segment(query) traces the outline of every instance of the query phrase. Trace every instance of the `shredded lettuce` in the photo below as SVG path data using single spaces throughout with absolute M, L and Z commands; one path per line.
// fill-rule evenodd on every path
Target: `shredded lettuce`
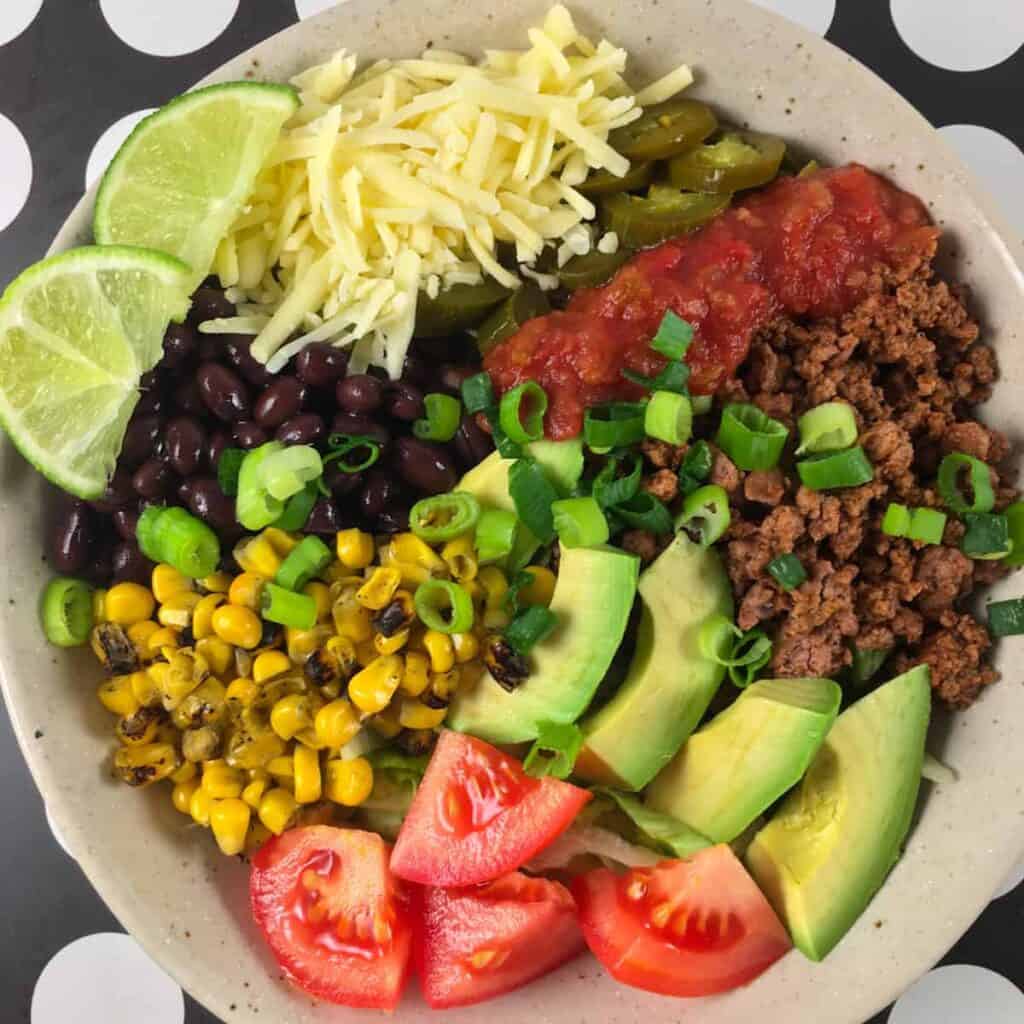
M 576 823 L 524 866 L 526 870 L 536 873 L 568 868 L 574 859 L 584 856 L 597 857 L 607 864 L 629 867 L 653 866 L 666 858 L 646 847 L 631 844 L 614 832 L 598 826 Z
M 358 816 L 365 827 L 390 839 L 396 836 L 408 811 L 429 761 L 429 755 L 410 756 L 391 747 L 385 747 L 369 752 L 365 755 L 374 769 L 374 784 L 371 794 L 358 809 Z

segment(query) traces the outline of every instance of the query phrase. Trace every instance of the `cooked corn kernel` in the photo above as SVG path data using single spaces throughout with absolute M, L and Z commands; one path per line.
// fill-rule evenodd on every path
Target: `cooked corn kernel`
M 161 687 L 164 707 L 168 710 L 172 710 L 201 683 L 209 677 L 209 665 L 200 654 L 186 649 L 170 652 L 166 670 L 160 670 L 157 665 L 151 666 L 150 671 Z
M 268 527 L 263 530 L 261 535 L 283 559 L 299 544 L 299 538 L 293 534 L 276 527 Z
M 336 552 L 339 560 L 346 569 L 364 569 L 373 562 L 375 551 L 373 536 L 357 529 L 347 529 L 338 532 L 336 539 Z
M 172 791 L 172 803 L 176 810 L 183 814 L 190 815 L 191 800 L 198 787 L 198 783 L 194 780 L 189 780 L 176 783 Z
M 318 752 L 303 745 L 297 745 L 293 754 L 294 767 L 294 795 L 297 803 L 302 804 L 314 803 L 320 799 L 322 794 L 322 780 L 319 756 Z
M 370 640 L 356 645 L 356 656 L 357 662 L 360 668 L 365 668 L 378 658 L 379 654 L 374 643 Z
M 273 730 L 278 736 L 287 741 L 292 739 L 300 732 L 313 726 L 314 717 L 309 698 L 301 694 L 290 694 L 283 697 L 274 704 L 270 714 L 270 723 Z
M 426 569 L 433 575 L 442 576 L 448 574 L 448 568 L 444 560 L 422 539 L 411 532 L 396 534 L 391 541 L 391 549 L 396 562 L 413 564 Z
M 430 680 L 429 699 L 423 698 L 429 703 L 435 705 L 439 702 L 448 702 L 454 695 L 459 685 L 460 679 L 460 671 L 457 667 L 443 673 L 433 673 Z
M 141 707 L 131 715 L 120 718 L 115 726 L 115 733 L 118 739 L 125 745 L 141 745 L 153 742 L 157 735 L 159 712 L 156 708 Z
M 359 757 L 346 760 L 329 760 L 325 766 L 324 795 L 333 802 L 346 806 L 357 806 L 365 801 L 372 792 L 374 780 L 372 765 L 366 758 Z
M 443 706 L 439 708 L 430 707 L 417 700 L 404 699 L 401 703 L 398 716 L 399 722 L 404 728 L 413 729 L 434 729 L 442 723 L 447 713 L 447 707 Z
M 163 626 L 150 636 L 149 641 L 149 657 L 152 658 L 161 654 L 165 648 L 176 649 L 179 645 L 179 635 L 178 630 L 173 627 Z
M 214 631 L 218 637 L 227 643 L 247 649 L 253 649 L 259 646 L 262 635 L 262 623 L 259 617 L 249 608 L 228 604 L 218 608 L 213 612 L 212 623 Z
M 432 671 L 436 673 L 443 673 L 449 671 L 455 663 L 454 645 L 450 636 L 435 630 L 428 630 L 424 633 L 423 642 L 429 656 Z
M 381 655 L 350 679 L 348 690 L 350 700 L 362 711 L 369 714 L 374 714 L 384 709 L 389 703 L 403 677 L 403 659 L 396 655 Z
M 367 722 L 378 734 L 388 739 L 394 738 L 403 730 L 399 722 L 397 710 L 394 705 L 390 705 L 381 712 L 368 718 Z
M 243 706 L 248 706 L 259 696 L 259 687 L 254 680 L 243 677 L 238 677 L 229 684 L 226 691 L 226 700 L 234 701 Z
M 392 599 L 401 581 L 401 574 L 395 568 L 379 567 L 373 571 L 364 585 L 357 591 L 355 596 L 358 603 L 364 607 L 374 611 L 384 608 Z
M 97 691 L 98 698 L 107 710 L 122 717 L 133 714 L 140 706 L 133 689 L 131 675 L 113 676 L 101 683 Z
M 165 743 L 152 743 L 138 746 L 125 746 L 118 749 L 114 756 L 114 771 L 121 780 L 135 787 L 144 787 L 169 776 L 178 766 L 179 762 L 178 756 L 173 746 Z
M 317 609 L 317 621 L 321 623 L 328 622 L 331 616 L 331 607 L 332 603 L 329 586 L 318 580 L 312 580 L 302 588 L 302 593 L 313 598 Z
M 421 584 L 432 578 L 430 570 L 424 567 L 411 562 L 401 562 L 395 556 L 392 548 L 389 544 L 380 549 L 380 562 L 382 566 L 398 572 L 402 586 L 409 588 L 413 590 Z
M 93 621 L 98 624 L 107 621 L 105 608 L 106 596 L 108 591 L 102 588 L 98 588 L 93 591 L 92 600 Z
M 151 575 L 151 585 L 152 593 L 157 602 L 161 604 L 180 593 L 193 590 L 192 580 L 170 565 L 161 563 L 155 566 Z
M 394 654 L 403 648 L 409 639 L 410 629 L 402 629 L 390 636 L 385 636 L 380 633 L 376 633 L 373 638 L 374 649 L 380 654 Z
M 210 825 L 221 852 L 229 856 L 240 854 L 244 849 L 251 816 L 251 808 L 240 799 L 230 798 L 216 801 L 213 805 L 210 815 Z
M 216 636 L 211 636 L 198 641 L 195 645 L 195 652 L 206 660 L 211 670 L 215 675 L 224 677 L 235 668 L 234 648 L 228 643 Z
M 189 812 L 194 821 L 198 824 L 209 827 L 213 802 L 209 794 L 198 786 L 193 793 L 190 801 Z
M 151 591 L 137 583 L 129 582 L 116 583 L 107 592 L 105 602 L 106 620 L 124 626 L 128 626 L 150 619 L 156 607 L 156 602 Z
M 279 835 L 289 827 L 298 809 L 298 804 L 294 797 L 288 790 L 277 787 L 266 793 L 260 802 L 258 813 L 260 822 L 273 834 Z
M 226 601 L 226 595 L 219 593 L 213 593 L 202 597 L 193 611 L 192 623 L 191 623 L 193 635 L 197 640 L 212 636 L 214 632 L 212 621 L 215 610 Z
M 446 543 L 441 552 L 441 558 L 447 566 L 450 574 L 455 581 L 463 584 L 475 579 L 479 569 L 473 535 L 468 533 Z
M 271 729 L 249 714 L 247 709 L 241 716 L 243 728 L 235 730 L 229 735 L 224 759 L 232 766 L 247 769 L 263 768 L 276 758 L 284 754 L 287 745 Z
M 231 582 L 228 592 L 228 599 L 231 604 L 255 611 L 259 610 L 262 591 L 267 581 L 267 577 L 251 572 L 243 572 Z
M 324 645 L 333 634 L 329 626 L 318 625 L 307 631 L 289 627 L 285 632 L 287 654 L 291 661 L 298 666 L 303 665 L 308 657 L 316 650 Z
M 143 707 L 151 707 L 161 704 L 161 690 L 156 680 L 149 670 L 141 670 L 131 674 L 130 678 L 132 691 L 138 704 Z
M 429 678 L 430 660 L 424 652 L 409 651 L 405 654 L 403 676 L 400 686 L 403 693 L 412 697 L 419 696 L 429 685 Z
M 204 590 L 211 593 L 219 593 L 227 595 L 233 578 L 227 573 L 219 571 L 197 581 L 200 587 Z
M 290 789 L 293 785 L 294 773 L 294 761 L 291 754 L 280 754 L 266 762 L 266 771 L 279 785 L 286 784 Z
M 189 781 L 196 778 L 198 771 L 196 764 L 186 760 L 168 777 L 176 784 Z
M 372 639 L 373 633 L 372 619 L 368 610 L 353 600 L 349 601 L 342 600 L 335 602 L 332 608 L 332 616 L 337 634 L 350 640 L 355 644 L 366 642 Z
M 201 782 L 202 787 L 213 799 L 223 799 L 237 797 L 241 795 L 243 788 L 243 776 L 239 770 L 230 766 L 224 761 L 220 759 L 204 763 Z
M 359 718 L 352 705 L 348 700 L 342 698 L 334 700 L 320 708 L 315 717 L 314 728 L 317 741 L 320 746 L 333 749 L 339 748 L 350 741 L 360 730 Z
M 349 637 L 341 636 L 335 636 L 327 641 L 325 648 L 337 661 L 340 675 L 347 680 L 356 671 L 357 663 L 355 646 Z
M 266 778 L 256 779 L 248 783 L 242 791 L 241 798 L 254 810 L 258 810 L 263 797 L 267 790 L 270 784 L 269 776 Z
M 484 608 L 483 623 L 486 628 L 492 630 L 501 630 L 510 622 L 510 617 L 504 605 L 504 601 L 508 590 L 508 582 L 503 572 L 494 566 L 487 566 L 479 571 L 478 579 L 484 591 Z
M 271 579 L 275 577 L 283 560 L 282 556 L 276 551 L 272 543 L 262 534 L 239 541 L 233 551 L 234 559 L 244 572 L 257 574 L 266 579 Z
M 455 661 L 460 664 L 467 662 L 478 656 L 480 651 L 479 639 L 473 632 L 450 634 L 453 646 Z
M 540 605 L 545 606 L 549 605 L 552 599 L 556 582 L 556 576 L 550 569 L 538 566 L 531 566 L 524 570 L 530 577 L 530 583 L 520 588 L 518 592 L 519 601 L 521 605 L 531 606 Z
M 265 651 L 256 656 L 253 662 L 252 669 L 253 681 L 259 683 L 287 671 L 292 667 L 292 663 L 286 654 L 280 651 Z
M 201 595 L 192 591 L 185 591 L 174 595 L 161 605 L 157 613 L 158 620 L 162 625 L 182 629 L 190 625 L 193 611 L 201 599 Z
M 152 620 L 137 622 L 128 627 L 127 634 L 135 649 L 140 661 L 147 661 L 157 652 L 151 649 L 150 642 L 152 637 L 161 631 L 160 625 Z

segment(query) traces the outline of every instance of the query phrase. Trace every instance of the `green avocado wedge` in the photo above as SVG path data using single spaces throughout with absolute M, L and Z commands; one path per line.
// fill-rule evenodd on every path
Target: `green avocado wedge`
M 732 617 L 731 588 L 717 552 L 697 546 L 682 532 L 641 576 L 638 588 L 642 603 L 636 650 L 624 681 L 610 701 L 582 723 L 585 741 L 574 772 L 589 781 L 621 789 L 638 790 L 647 785 L 673 757 L 701 719 L 723 678 L 724 668 L 702 655 L 698 641 L 701 627 L 714 613 Z
M 839 685 L 825 678 L 759 680 L 744 690 L 737 700 L 689 738 L 675 759 L 659 775 L 647 790 L 647 805 L 686 822 L 715 842 L 731 842 L 774 802 L 801 779 L 835 721 L 842 695 Z
M 536 739 L 540 722 L 573 723 L 584 712 L 623 638 L 636 590 L 639 563 L 637 557 L 610 547 L 561 549 L 558 578 L 550 607 L 558 622 L 554 632 L 531 651 L 531 675 L 510 693 L 486 673 L 470 691 L 458 694 L 452 704 L 445 725 L 495 743 L 513 743 Z
M 840 715 L 799 787 L 791 793 L 771 821 L 757 833 L 745 856 L 749 870 L 789 930 L 796 946 L 813 962 L 824 959 L 864 911 L 898 859 L 912 819 L 918 793 L 931 705 L 930 675 L 927 666 L 918 666 L 863 697 Z

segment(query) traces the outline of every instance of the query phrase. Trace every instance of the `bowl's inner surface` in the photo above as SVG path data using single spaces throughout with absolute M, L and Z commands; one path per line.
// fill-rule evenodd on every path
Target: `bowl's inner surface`
M 36 620 L 36 600 L 49 571 L 41 559 L 45 486 L 4 440 L 0 453 L 0 515 L 10 603 L 0 624 L 0 655 L 5 695 L 30 766 L 53 816 L 85 871 L 123 923 L 184 986 L 225 1020 L 254 1022 L 352 1020 L 368 1014 L 315 1005 L 285 986 L 248 919 L 245 867 L 218 854 L 206 833 L 186 826 L 161 790 L 134 794 L 108 778 L 109 718 L 94 698 L 99 670 L 88 653 L 64 654 L 46 646 Z M 559 1021 L 731 1024 L 750 1020 L 852 1024 L 868 1018 L 942 954 L 975 917 L 1024 848 L 1024 749 L 1014 727 L 1024 719 L 1020 639 L 1002 642 L 997 665 L 1005 676 L 971 711 L 937 723 L 931 747 L 961 775 L 955 786 L 925 787 L 921 810 L 905 856 L 862 920 L 826 963 L 812 966 L 795 952 L 749 988 L 709 1001 L 674 1001 L 619 987 L 586 956 L 504 1000 L 460 1012 L 460 1019 L 471 1022 Z M 860 160 L 923 197 L 949 235 L 946 260 L 952 272 L 972 285 L 973 305 L 1000 357 L 1003 375 L 985 418 L 1020 441 L 1013 411 L 1024 404 L 1024 360 L 1017 341 L 1024 312 L 1020 241 L 1004 242 L 993 227 L 990 206 L 928 125 L 888 88 L 831 45 L 740 0 L 677 0 L 672 5 L 645 0 L 614 5 L 571 5 L 588 32 L 606 36 L 636 56 L 632 77 L 638 83 L 686 59 L 700 71 L 698 91 L 738 122 L 782 134 L 828 163 Z M 288 30 L 216 72 L 215 80 L 252 76 L 282 80 L 344 45 L 363 59 L 417 55 L 427 43 L 477 54 L 486 47 L 524 46 L 526 28 L 542 18 L 549 0 L 508 5 L 487 0 L 358 0 Z M 74 211 L 54 247 L 89 240 L 89 197 Z M 426 1016 L 423 1005 L 412 995 L 393 1019 L 399 1024 Z M 1007 596 L 1020 587 L 1011 578 L 992 596 Z

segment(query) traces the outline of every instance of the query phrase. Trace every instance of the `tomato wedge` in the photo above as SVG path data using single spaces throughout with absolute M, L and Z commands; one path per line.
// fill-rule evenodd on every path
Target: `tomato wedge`
M 567 889 L 557 882 L 515 872 L 478 888 L 454 890 L 427 888 L 422 890 L 415 957 L 423 996 L 432 1009 L 462 1006 L 490 999 L 532 981 L 570 959 L 585 947 L 577 920 L 575 900 Z
M 666 995 L 694 997 L 724 992 L 753 980 L 791 948 L 790 938 L 769 904 L 728 846 L 720 845 L 697 852 L 691 859 L 666 861 L 652 868 L 636 868 L 619 877 L 605 869 L 592 871 L 574 880 L 573 891 L 580 909 L 580 923 L 589 948 L 614 978 L 628 985 Z
M 391 870 L 402 879 L 427 885 L 458 887 L 491 881 L 518 868 L 563 832 L 592 794 L 554 778 L 537 779 L 527 775 L 518 761 L 475 737 L 447 731 L 441 735 L 423 779 L 399 833 L 391 859 Z
M 280 966 L 297 986 L 319 999 L 352 1007 L 395 1009 L 407 978 L 411 946 L 411 917 L 404 892 L 388 870 L 389 848 L 378 834 L 323 826 L 290 830 L 268 841 L 254 857 L 249 887 L 253 915 Z

